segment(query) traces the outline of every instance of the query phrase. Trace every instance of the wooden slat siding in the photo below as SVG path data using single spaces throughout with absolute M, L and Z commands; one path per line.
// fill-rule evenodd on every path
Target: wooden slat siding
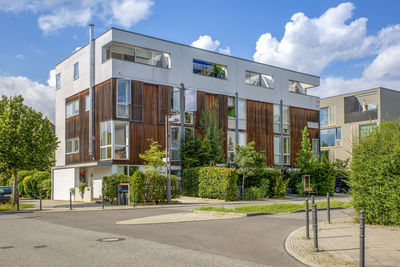
M 314 122 L 319 123 L 319 111 L 294 107 L 290 107 L 290 146 L 291 151 L 290 155 L 291 159 L 291 166 L 293 167 L 296 161 L 296 155 L 299 149 L 300 149 L 300 145 L 302 140 L 302 132 L 305 126 L 307 126 L 307 122 Z M 311 139 L 319 139 L 319 129 L 307 129 Z
M 228 97 L 225 95 L 218 95 L 218 119 L 219 127 L 222 129 L 223 133 L 222 137 L 223 139 L 223 148 L 225 155 L 227 152 L 227 139 L 228 119 Z
M 143 112 L 144 114 L 143 105 L 143 83 L 138 81 L 132 81 L 131 84 L 132 90 L 131 109 L 131 121 L 139 122 L 143 122 Z
M 66 118 L 65 123 L 65 138 L 68 139 L 72 138 L 79 137 L 79 153 L 70 154 L 65 156 L 66 164 L 72 164 L 89 161 L 88 148 L 88 133 L 89 129 L 88 126 L 89 113 L 85 111 L 85 99 L 89 92 L 85 90 L 67 99 L 66 98 L 66 103 L 79 99 L 79 115 L 74 116 L 69 118 Z
M 171 96 L 173 88 L 168 86 L 160 85 L 158 87 L 158 99 L 159 111 L 158 109 L 159 115 L 158 113 L 159 119 L 159 123 L 161 124 L 165 124 L 165 116 L 169 115 L 170 108 L 170 104 Z
M 247 132 L 247 142 L 255 141 L 256 146 L 255 147 L 257 151 L 264 151 L 266 154 L 266 164 L 269 166 L 273 166 L 273 125 L 273 104 L 255 101 L 250 100 L 246 100 L 246 112 L 247 116 L 246 120 Z
M 201 121 L 206 105 L 206 93 L 202 91 L 197 91 L 197 109 L 195 119 L 195 127 L 200 127 L 201 125 Z

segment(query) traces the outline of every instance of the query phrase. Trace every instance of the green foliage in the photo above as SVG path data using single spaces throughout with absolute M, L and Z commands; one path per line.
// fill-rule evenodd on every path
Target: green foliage
M 82 198 L 83 198 L 86 187 L 88 187 L 87 183 L 83 182 L 85 183 L 81 183 L 79 186 L 79 190 L 81 194 Z
M 166 155 L 165 151 L 161 151 L 161 146 L 158 142 L 153 140 L 154 139 L 150 139 L 151 143 L 148 150 L 146 150 L 143 154 L 139 154 L 139 157 L 146 162 L 146 167 L 149 168 L 153 168 L 157 170 L 164 165 L 163 159 Z
M 365 210 L 366 223 L 372 224 L 393 225 L 400 225 L 400 121 L 393 122 L 384 122 L 376 129 L 366 137 L 359 140 L 359 143 L 354 145 L 350 170 L 350 182 L 353 207 L 357 213 L 361 210 Z
M 34 176 L 32 175 L 36 172 L 34 171 L 19 171 L 17 177 L 17 184 L 18 182 L 17 189 L 20 197 L 22 197 L 26 196 L 25 190 L 24 189 L 24 185 L 23 181 L 25 177 L 30 176 Z M 12 186 L 12 181 L 11 184 Z
M 70 189 L 71 194 L 74 196 L 75 196 L 75 189 L 76 188 L 72 187 Z
M 247 176 L 246 180 L 247 182 L 247 186 L 249 187 L 256 186 L 254 187 L 264 188 L 262 189 L 265 193 L 264 197 L 274 197 L 274 193 L 272 191 L 272 187 L 275 185 L 276 181 L 281 174 L 280 170 L 271 168 L 259 168 L 255 169 L 252 175 Z
M 272 192 L 273 196 L 278 198 L 282 198 L 286 195 L 286 191 L 289 181 L 289 179 L 284 180 L 284 178 L 282 174 L 278 176 L 277 176 L 272 187 Z
M 318 160 L 317 158 L 313 156 L 312 149 L 307 127 L 305 127 L 302 132 L 302 141 L 300 146 L 300 150 L 298 151 L 296 160 L 295 167 L 300 169 L 302 173 L 309 173 L 313 171 L 318 164 Z
M 350 159 L 343 160 L 337 159 L 333 162 L 333 167 L 336 173 L 336 177 L 341 176 L 348 177 L 349 175 L 349 165 Z
M 117 199 L 118 195 L 118 184 L 121 183 L 129 183 L 129 176 L 121 173 L 117 173 L 110 176 L 104 176 L 103 179 L 103 190 L 105 199 L 111 202 L 112 203 L 114 203 L 114 200 Z
M 165 201 L 166 199 L 166 179 L 165 175 L 161 174 L 155 170 L 153 169 L 149 169 L 144 172 L 145 178 L 145 180 L 146 200 L 155 202 L 157 204 L 161 201 Z
M 25 195 L 29 197 L 34 199 L 38 199 L 40 196 L 40 190 L 39 186 L 42 181 L 47 180 L 51 180 L 51 176 L 49 172 L 45 171 L 37 171 L 31 176 L 26 176 L 23 181 Z
M 135 202 L 138 203 L 143 203 L 145 199 L 145 177 L 144 173 L 139 171 L 135 171 L 133 175 L 130 178 L 130 198 L 132 202 L 132 192 L 134 189 L 135 193 Z
M 195 168 L 191 168 L 183 169 L 182 176 L 182 194 L 186 196 L 197 197 L 198 195 L 199 175 L 200 166 Z
M 237 184 L 238 174 L 236 170 L 228 168 L 208 167 L 202 167 L 199 171 L 199 196 L 205 198 L 209 198 L 224 199 L 228 201 L 235 200 L 237 197 Z
M 265 193 L 262 188 L 252 186 L 248 188 L 247 187 L 244 191 L 244 195 L 242 197 L 243 200 L 259 200 L 264 198 L 265 197 Z
M 202 159 L 199 154 L 202 144 L 202 140 L 203 139 L 198 136 L 189 135 L 185 135 L 185 139 L 182 145 L 181 157 L 182 161 L 181 161 L 183 169 L 192 168 L 205 165 Z M 206 163 L 209 164 L 209 162 Z
M 40 193 L 42 194 L 42 198 L 47 199 L 49 199 L 51 196 L 51 179 L 48 179 L 41 181 L 38 185 L 39 194 Z

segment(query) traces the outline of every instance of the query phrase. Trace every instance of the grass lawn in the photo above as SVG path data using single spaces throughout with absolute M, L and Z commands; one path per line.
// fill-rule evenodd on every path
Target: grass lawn
M 4 204 L 0 204 L 0 211 L 6 211 L 17 210 L 17 206 L 15 204 L 15 206 L 10 203 L 6 203 Z M 34 205 L 28 204 L 20 204 L 20 210 L 30 208 L 34 208 Z
M 281 213 L 287 213 L 299 210 L 305 210 L 305 204 L 280 203 L 276 204 L 260 205 L 238 206 L 240 207 L 230 208 L 218 207 L 204 206 L 197 209 L 197 210 L 212 211 L 224 212 L 245 213 L 270 213 L 274 214 Z M 351 208 L 351 204 L 348 202 L 336 201 L 330 201 L 330 208 Z M 319 201 L 321 202 L 316 202 L 317 208 L 326 208 L 327 206 L 326 202 Z M 309 204 L 310 208 L 311 210 L 311 204 Z

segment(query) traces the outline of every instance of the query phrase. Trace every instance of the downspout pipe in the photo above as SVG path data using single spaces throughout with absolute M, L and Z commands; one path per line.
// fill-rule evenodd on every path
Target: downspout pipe
M 93 125 L 94 127 L 93 119 L 94 111 L 93 113 L 94 107 L 94 102 L 93 98 L 94 94 L 94 60 L 94 40 L 93 38 L 94 24 L 89 24 L 89 104 L 90 102 L 89 109 L 89 144 L 88 149 L 89 155 L 94 161 L 95 159 L 95 155 L 93 141 L 94 143 L 94 137 L 93 132 L 94 134 Z
M 284 154 L 283 149 L 284 151 L 283 133 L 283 100 L 280 100 L 280 144 L 281 156 L 280 154 L 281 160 L 281 170 L 285 169 L 284 168 Z

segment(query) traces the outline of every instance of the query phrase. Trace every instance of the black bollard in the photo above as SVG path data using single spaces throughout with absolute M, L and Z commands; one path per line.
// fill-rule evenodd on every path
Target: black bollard
M 330 196 L 328 192 L 327 195 L 327 220 L 329 225 L 331 223 L 330 218 Z
M 21 210 L 20 209 L 19 196 L 18 192 L 16 192 L 17 200 L 17 211 Z
M 105 202 L 104 197 L 104 192 L 102 187 L 102 208 L 104 211 L 104 200 Z
M 72 192 L 70 192 L 70 210 L 72 210 Z
M 134 209 L 135 207 L 135 192 L 133 189 L 132 194 L 132 203 Z
M 40 210 L 42 210 L 42 194 L 40 194 Z
M 314 252 L 319 252 L 318 245 L 318 230 L 317 213 L 317 208 L 315 204 L 313 204 L 312 207 L 312 214 L 313 224 L 314 242 Z
M 359 266 L 362 267 L 366 266 L 365 265 L 365 217 L 364 210 L 361 210 L 360 213 L 360 262 Z
M 309 201 L 308 197 L 305 201 L 305 208 L 306 224 L 306 239 L 310 239 L 309 234 Z
M 315 203 L 314 199 L 314 195 L 312 195 L 311 198 L 311 204 L 314 205 Z

